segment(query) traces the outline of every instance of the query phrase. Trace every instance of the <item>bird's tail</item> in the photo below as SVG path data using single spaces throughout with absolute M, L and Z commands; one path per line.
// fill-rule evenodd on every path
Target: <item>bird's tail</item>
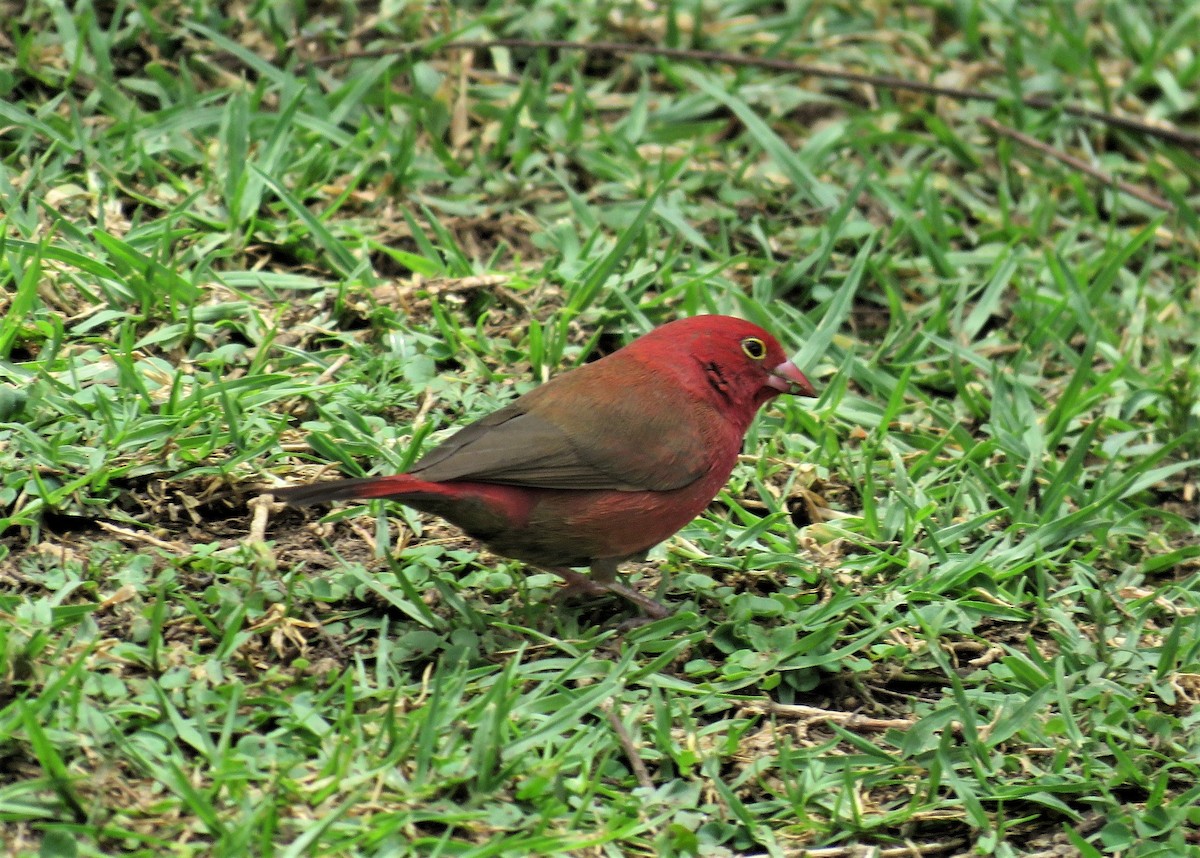
M 299 506 L 340 500 L 380 498 L 394 498 L 402 500 L 407 496 L 415 494 L 443 494 L 445 489 L 438 491 L 440 487 L 407 474 L 387 476 L 336 480 L 270 490 L 273 497 L 290 505 Z

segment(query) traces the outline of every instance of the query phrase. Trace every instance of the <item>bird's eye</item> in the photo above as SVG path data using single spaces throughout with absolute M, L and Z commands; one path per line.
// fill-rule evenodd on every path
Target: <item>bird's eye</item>
M 749 357 L 755 360 L 762 360 L 766 354 L 766 347 L 762 340 L 755 337 L 747 337 L 740 342 L 744 353 Z

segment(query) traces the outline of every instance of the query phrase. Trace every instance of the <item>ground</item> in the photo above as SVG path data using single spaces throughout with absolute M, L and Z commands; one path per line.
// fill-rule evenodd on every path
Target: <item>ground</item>
M 0 268 L 0 836 L 11 855 L 864 855 L 1200 855 L 1197 723 L 1200 692 L 1200 398 L 1195 23 L 1200 6 L 1140 4 L 525 4 L 520 7 L 194 4 L 1 4 Z M 674 606 L 672 617 L 629 629 L 623 602 L 561 602 L 555 576 L 494 555 L 443 522 L 379 502 L 293 510 L 262 499 L 274 487 L 338 475 L 400 472 L 439 438 L 546 379 L 676 317 L 716 311 L 763 323 L 819 388 L 819 400 L 780 399 L 759 415 L 728 486 L 704 515 L 628 570 L 633 586 Z

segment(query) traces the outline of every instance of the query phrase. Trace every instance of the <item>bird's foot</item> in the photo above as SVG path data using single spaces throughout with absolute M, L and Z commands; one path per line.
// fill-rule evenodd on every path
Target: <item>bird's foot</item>
M 671 615 L 672 611 L 661 603 L 616 580 L 608 581 L 600 581 L 570 569 L 555 568 L 554 572 L 566 581 L 566 586 L 560 589 L 554 597 L 555 601 L 569 599 L 579 595 L 602 596 L 610 594 L 618 595 L 635 604 L 648 619 L 661 619 Z

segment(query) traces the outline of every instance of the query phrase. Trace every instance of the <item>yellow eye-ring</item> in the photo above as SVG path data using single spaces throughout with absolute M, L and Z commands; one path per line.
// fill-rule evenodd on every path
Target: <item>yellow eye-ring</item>
M 744 352 L 747 356 L 755 360 L 762 360 L 766 355 L 766 348 L 764 343 L 761 339 L 754 337 L 747 337 L 741 341 L 741 345 Z

